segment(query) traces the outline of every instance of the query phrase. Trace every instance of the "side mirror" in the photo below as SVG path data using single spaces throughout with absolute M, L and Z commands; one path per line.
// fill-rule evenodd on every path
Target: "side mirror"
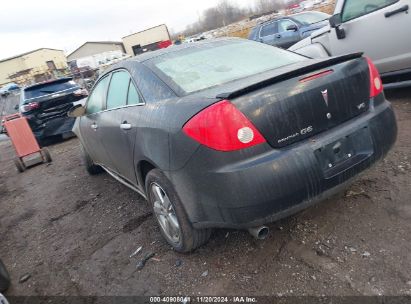
M 19 110 L 19 105 L 17 105 L 19 104 L 15 105 L 14 110 Z
M 335 28 L 339 27 L 342 23 L 342 19 L 341 14 L 336 14 L 332 16 L 331 16 L 329 20 L 330 26 L 333 28 Z
M 335 28 L 336 34 L 338 39 L 344 39 L 346 36 L 345 30 L 341 27 L 340 27 L 342 23 L 342 19 L 341 14 L 336 14 L 329 18 L 330 27 Z
M 285 29 L 288 31 L 295 31 L 293 32 L 298 31 L 298 27 L 294 24 L 290 25 Z
M 79 104 L 74 106 L 69 110 L 67 115 L 70 117 L 74 117 L 72 118 L 84 116 L 86 112 L 86 108 L 83 105 Z

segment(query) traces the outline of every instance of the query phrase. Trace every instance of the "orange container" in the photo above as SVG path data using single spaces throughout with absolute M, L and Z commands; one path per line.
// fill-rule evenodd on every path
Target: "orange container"
M 32 131 L 28 123 L 26 118 L 21 116 L 20 114 L 14 114 L 4 117 L 4 125 L 15 149 L 18 157 L 22 158 L 29 155 L 40 152 L 40 148 Z
M 17 113 L 3 117 L 3 124 L 12 143 L 18 157 L 14 160 L 17 168 L 19 172 L 24 172 L 27 166 L 24 161 L 25 157 L 38 155 L 37 160 L 32 158 L 29 161 L 29 165 L 33 165 L 42 162 L 51 162 L 51 156 L 46 148 L 41 149 L 30 127 L 26 118 Z

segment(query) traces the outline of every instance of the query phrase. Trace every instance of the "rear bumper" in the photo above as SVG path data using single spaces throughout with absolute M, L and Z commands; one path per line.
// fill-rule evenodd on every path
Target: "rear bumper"
M 386 101 L 376 107 L 371 106 L 369 111 L 337 127 L 282 149 L 272 149 L 267 143 L 241 151 L 225 153 L 214 151 L 201 146 L 182 170 L 166 172 L 173 183 L 191 221 L 196 228 L 214 227 L 239 229 L 253 227 L 277 220 L 299 211 L 340 191 L 358 175 L 386 155 L 395 142 L 397 133 L 396 121 L 390 103 Z M 345 168 L 335 174 L 329 174 L 324 171 L 324 160 L 319 159 L 318 150 L 353 134 L 357 134 L 365 129 L 370 141 L 370 152 L 366 157 L 355 163 L 344 161 Z M 362 138 L 356 138 L 357 143 Z
M 71 132 L 76 118 L 66 117 L 59 117 L 51 119 L 43 123 L 41 122 L 39 123 L 36 119 L 35 123 L 33 117 L 27 117 L 34 134 L 37 139 L 43 139 L 52 136 L 60 135 L 69 132 Z
M 403 69 L 405 70 L 400 70 L 398 71 L 381 74 L 381 77 L 384 84 L 384 89 L 387 90 L 397 89 L 402 88 L 411 87 L 411 69 Z

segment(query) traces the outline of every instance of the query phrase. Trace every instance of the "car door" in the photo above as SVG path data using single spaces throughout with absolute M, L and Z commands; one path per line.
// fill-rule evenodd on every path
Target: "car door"
M 373 60 L 381 73 L 390 72 L 408 68 L 411 68 L 411 41 L 410 37 L 411 21 L 411 17 L 408 13 L 408 10 L 411 5 L 411 0 L 346 0 L 343 6 L 337 7 L 335 13 L 340 13 L 342 22 L 340 28 L 345 31 L 345 38 L 338 40 L 335 27 L 333 28 L 329 38 L 329 45 L 331 50 L 331 54 L 336 55 L 358 51 L 362 51 Z
M 141 113 L 141 107 L 144 103 L 128 71 L 123 70 L 113 72 L 108 91 L 107 98 L 107 110 L 103 115 L 105 132 L 104 137 L 104 143 L 110 159 L 113 170 L 132 184 L 137 185 L 134 162 L 134 148 L 137 129 L 137 122 Z
M 105 161 L 108 157 L 101 141 L 101 133 L 102 131 L 99 125 L 100 123 L 100 116 L 103 112 L 107 90 L 110 78 L 109 76 L 105 76 L 96 84 L 86 103 L 86 115 L 82 116 L 79 121 L 82 144 L 95 163 L 105 165 Z
M 259 41 L 263 43 L 271 45 L 275 45 L 276 38 L 275 36 L 277 33 L 277 26 L 276 22 L 273 21 L 273 22 L 262 25 L 260 29 L 259 37 Z
M 300 35 L 298 29 L 298 25 L 293 21 L 289 19 L 282 19 L 278 21 L 277 22 L 277 33 L 275 36 L 275 45 L 282 48 L 287 48 L 291 46 L 300 40 Z M 288 30 L 286 29 L 290 26 L 295 26 L 297 30 Z

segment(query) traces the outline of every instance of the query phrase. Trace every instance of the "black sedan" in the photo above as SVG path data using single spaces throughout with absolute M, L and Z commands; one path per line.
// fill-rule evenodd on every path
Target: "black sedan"
M 385 156 L 395 142 L 397 131 L 395 116 L 390 104 L 385 98 L 379 74 L 372 62 L 360 54 L 354 54 L 323 59 L 309 59 L 284 50 L 247 40 L 237 39 L 222 39 L 178 46 L 141 55 L 118 64 L 103 74 L 97 82 L 85 106 L 77 106 L 70 111 L 70 115 L 78 117 L 74 129 L 82 144 L 86 168 L 92 174 L 105 170 L 118 180 L 147 198 L 151 205 L 164 237 L 177 251 L 188 252 L 209 240 L 212 228 L 248 229 L 255 237 L 262 237 L 269 231 L 263 225 L 294 213 L 341 190 L 360 173 Z

